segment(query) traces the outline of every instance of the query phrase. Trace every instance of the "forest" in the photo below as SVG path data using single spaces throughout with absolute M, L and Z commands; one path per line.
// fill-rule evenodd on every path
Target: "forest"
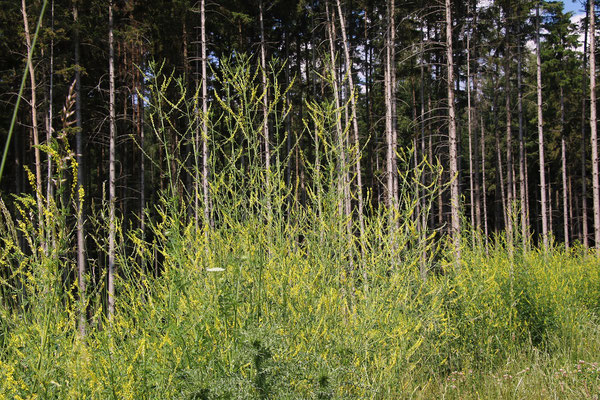
M 600 194 L 596 98 L 597 11 L 594 1 L 502 0 L 245 0 L 4 0 L 0 12 L 0 399 L 500 399 L 598 399 L 600 392 Z

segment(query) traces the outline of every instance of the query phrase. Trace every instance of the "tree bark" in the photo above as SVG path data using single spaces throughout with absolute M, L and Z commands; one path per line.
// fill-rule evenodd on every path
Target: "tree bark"
M 341 122 L 341 111 L 335 59 L 334 26 L 333 27 L 332 15 L 329 10 L 329 1 L 326 1 L 327 24 L 331 65 L 330 71 L 331 75 L 331 81 L 333 88 L 334 101 L 336 110 L 335 114 L 337 139 L 340 162 L 339 171 L 340 175 L 339 180 L 339 190 L 341 197 L 339 205 L 340 216 L 349 216 L 349 195 L 347 186 L 346 155 L 345 142 Z
M 389 70 L 390 86 L 391 121 L 392 125 L 391 131 L 392 135 L 392 143 L 393 151 L 392 156 L 393 172 L 393 193 L 396 210 L 399 206 L 398 170 L 397 155 L 396 153 L 398 148 L 397 123 L 397 111 L 396 90 L 397 86 L 396 81 L 396 46 L 395 9 L 396 11 L 395 0 L 390 0 L 390 18 L 389 22 L 390 30 L 389 40 L 390 58 Z
M 588 234 L 589 230 L 588 226 L 587 199 L 587 193 L 586 160 L 587 159 L 586 154 L 585 135 L 586 129 L 586 91 L 587 93 L 586 78 L 587 60 L 588 28 L 587 23 L 589 19 L 589 14 L 590 8 L 586 8 L 586 17 L 584 21 L 584 47 L 582 75 L 582 98 L 581 127 L 581 176 L 582 184 L 581 199 L 582 203 L 581 222 L 581 238 L 584 248 L 588 249 L 589 245 Z
M 470 48 L 470 33 L 468 33 L 467 40 L 467 74 L 466 78 L 467 96 L 467 117 L 468 139 L 469 163 L 469 187 L 470 191 L 469 195 L 470 201 L 470 209 L 472 229 L 471 230 L 473 245 L 475 242 L 476 230 L 480 227 L 476 226 L 475 215 L 474 186 L 474 171 L 473 148 L 473 138 L 471 98 L 471 74 L 470 63 L 471 59 Z
M 115 194 L 115 138 L 116 134 L 115 117 L 115 82 L 114 59 L 114 35 L 113 31 L 114 27 L 113 14 L 113 0 L 109 0 L 109 125 L 110 129 L 109 140 L 109 237 L 108 260 L 108 315 L 111 319 L 115 310 L 114 274 L 115 270 L 115 241 L 116 227 L 115 204 L 116 199 Z
M 498 127 L 497 96 L 496 92 L 493 93 L 493 108 L 494 132 L 496 148 L 496 161 L 497 165 L 496 172 L 496 191 L 495 228 L 498 233 L 500 231 L 500 227 L 497 203 L 498 197 L 500 197 L 500 207 L 503 218 L 504 226 L 508 225 L 507 204 L 505 191 L 502 154 L 500 142 L 500 135 Z
M 552 184 L 549 180 L 549 182 L 547 182 L 548 190 L 547 196 L 548 202 L 548 231 L 549 235 L 552 235 L 553 231 L 553 215 L 552 194 Z
M 485 164 L 485 126 L 483 116 L 480 116 L 481 142 L 481 165 L 482 187 L 482 205 L 483 209 L 482 212 L 483 216 L 484 238 L 486 248 L 487 250 L 487 244 L 489 232 L 488 227 L 487 196 L 486 178 L 485 171 L 486 173 Z
M 32 46 L 25 0 L 22 0 L 22 12 L 27 52 L 28 57 L 31 61 L 28 65 L 31 89 L 31 110 L 32 132 L 34 148 L 35 164 L 36 202 L 37 200 L 38 218 L 39 228 L 42 233 L 40 240 L 43 248 L 46 250 L 46 245 L 44 237 L 44 218 L 42 200 L 42 183 L 41 160 L 39 145 L 38 116 L 37 115 L 37 98 L 36 93 L 37 89 L 32 57 Z
M 50 40 L 50 60 L 48 104 L 48 119 L 46 133 L 46 144 L 49 145 L 51 141 L 53 132 L 53 101 L 54 79 L 54 37 L 52 36 Z M 53 196 L 52 175 L 52 156 L 48 152 L 47 157 L 47 175 L 46 198 L 48 207 Z M 54 0 L 51 1 L 51 30 L 54 31 Z
M 538 133 L 540 182 L 542 227 L 542 239 L 545 252 L 548 250 L 548 229 L 547 204 L 546 193 L 547 189 L 546 185 L 545 168 L 544 141 L 543 123 L 542 102 L 542 88 L 541 65 L 541 47 L 539 31 L 540 30 L 539 23 L 539 1 L 536 7 L 536 45 L 537 87 L 537 121 Z
M 361 153 L 361 149 L 357 116 L 355 94 L 355 90 L 354 86 L 351 65 L 352 67 L 352 60 L 350 56 L 348 39 L 347 38 L 345 24 L 341 6 L 341 1 L 337 0 L 337 7 L 338 11 L 344 51 L 346 71 L 348 76 L 348 84 L 351 108 L 351 116 L 353 132 L 354 146 L 356 154 L 355 164 L 357 179 L 357 189 L 358 211 L 359 224 L 361 243 L 364 236 L 363 200 L 362 192 Z M 365 250 L 361 245 L 361 251 Z
M 271 172 L 270 159 L 271 158 L 270 151 L 269 126 L 268 119 L 268 95 L 267 76 L 266 53 L 266 49 L 264 25 L 264 16 L 263 1 L 261 0 L 259 4 L 260 39 L 261 37 L 260 50 L 261 74 L 263 88 L 264 92 L 262 101 L 263 105 L 263 125 L 262 125 L 264 144 L 265 171 L 266 199 L 267 212 L 269 221 L 270 221 L 272 212 L 271 207 L 271 193 L 270 176 Z
M 597 130 L 596 102 L 595 51 L 595 13 L 594 0 L 590 0 L 590 10 L 589 14 L 590 20 L 590 51 L 589 55 L 590 59 L 590 121 L 591 135 L 592 157 L 592 177 L 593 199 L 594 223 L 595 250 L 600 251 L 600 193 L 599 168 Z
M 562 174 L 563 204 L 563 227 L 565 248 L 568 250 L 570 246 L 569 218 L 568 195 L 567 172 L 566 140 L 564 130 L 565 113 L 564 102 L 564 90 L 561 84 L 560 91 L 560 113 L 561 115 L 560 120 L 561 138 L 561 152 Z
M 76 133 L 77 183 L 76 181 L 77 194 L 77 256 L 79 295 L 80 306 L 79 327 L 79 332 L 82 337 L 85 336 L 85 324 L 86 320 L 85 307 L 86 296 L 85 295 L 86 288 L 85 275 L 86 270 L 85 259 L 85 241 L 84 237 L 85 233 L 84 228 L 85 220 L 83 203 L 84 201 L 84 170 L 82 128 L 81 101 L 81 90 L 80 53 L 78 9 L 77 2 L 73 2 L 73 19 L 75 27 L 74 34 L 75 47 L 74 51 L 75 65 L 75 105 Z
M 512 113 L 510 80 L 511 70 L 510 72 L 511 55 L 510 48 L 511 44 L 510 37 L 511 39 L 510 31 L 511 29 L 508 15 L 506 15 L 506 43 L 505 66 L 505 93 L 506 115 L 506 146 L 507 168 L 506 211 L 506 226 L 505 226 L 509 251 L 512 255 L 514 241 L 513 222 L 514 191 L 513 168 L 512 120 Z
M 375 194 L 375 198 L 378 202 L 377 194 L 380 189 L 380 185 L 376 182 L 375 157 L 377 151 L 376 141 L 377 143 L 376 132 L 372 131 L 373 124 L 372 93 L 372 74 L 371 69 L 372 61 L 372 47 L 369 33 L 370 15 L 370 10 L 366 6 L 364 10 L 365 15 L 364 20 L 364 33 L 365 53 L 363 69 L 365 78 L 365 83 L 364 88 L 365 92 L 366 112 L 366 129 L 367 137 L 369 137 L 367 150 L 368 158 L 367 173 L 369 177 L 365 178 L 369 181 L 368 187 L 373 194 Z
M 201 33 L 202 59 L 201 63 L 202 79 L 202 172 L 202 180 L 204 207 L 204 216 L 206 227 L 213 227 L 213 223 L 210 210 L 209 179 L 209 170 L 208 127 L 207 123 L 208 119 L 208 94 L 207 85 L 208 81 L 207 70 L 206 26 L 205 11 L 205 0 L 201 0 Z
M 395 220 L 395 211 L 397 207 L 397 194 L 395 193 L 396 171 L 396 156 L 394 144 L 394 138 L 395 134 L 393 108 L 393 101 L 392 99 L 394 91 L 393 86 L 393 75 L 395 74 L 393 66 L 394 62 L 393 57 L 393 44 L 392 37 L 394 33 L 393 24 L 394 26 L 394 0 L 388 0 L 387 5 L 387 32 L 385 41 L 386 45 L 386 55 L 384 77 L 385 103 L 386 115 L 385 113 L 386 143 L 387 148 L 386 157 L 387 183 L 387 205 L 390 210 L 395 210 L 389 216 Z M 392 227 L 396 222 L 392 221 Z
M 420 154 L 422 160 L 427 159 L 426 148 L 426 129 L 425 120 L 426 116 L 425 101 L 425 54 L 424 50 L 425 34 L 425 24 L 423 23 L 421 27 L 420 54 L 419 66 L 420 68 L 420 116 L 419 120 L 420 124 Z M 423 241 L 427 234 L 428 228 L 428 222 L 426 208 L 426 198 L 422 195 L 420 191 L 416 191 L 419 197 L 420 221 L 419 240 Z M 427 276 L 426 254 L 426 250 L 423 250 L 420 265 L 420 275 L 421 279 L 425 280 Z M 420 179 L 419 183 L 421 188 L 427 185 L 426 181 L 427 177 L 425 171 L 421 171 Z M 417 155 L 417 144 L 414 150 Z
M 450 186 L 451 204 L 451 233 L 454 244 L 455 257 L 457 261 L 460 259 L 460 245 L 461 240 L 460 236 L 459 193 L 459 186 L 458 155 L 456 125 L 453 82 L 454 82 L 453 52 L 452 35 L 451 0 L 445 0 L 446 28 L 446 44 L 447 66 L 447 79 L 449 139 L 450 175 L 451 182 Z
M 473 163 L 474 175 L 475 219 L 475 226 L 479 237 L 481 236 L 482 224 L 481 194 L 480 177 L 479 157 L 478 146 L 478 136 L 476 131 L 478 118 L 477 87 L 478 80 L 477 77 L 477 71 L 473 78 L 473 91 L 475 94 L 475 99 L 476 103 L 473 109 L 472 117 L 473 123 Z
M 144 117 L 144 99 L 143 95 L 144 89 L 144 79 L 142 78 L 139 85 L 140 91 L 142 95 L 138 97 L 139 99 L 138 103 L 139 111 L 138 115 L 139 119 L 140 145 L 142 152 L 140 159 L 140 205 L 140 228 L 144 238 L 145 226 L 145 217 L 146 197 L 145 193 L 146 189 L 145 164 L 145 140 Z M 142 54 L 142 49 L 140 52 L 140 59 Z
M 518 48 L 517 67 L 518 115 L 519 125 L 519 187 L 520 199 L 521 221 L 522 248 L 527 249 L 529 238 L 529 219 L 527 203 L 527 199 L 528 195 L 526 182 L 525 159 L 524 127 L 523 114 L 523 100 L 522 77 L 522 49 L 521 26 L 521 21 L 517 21 L 518 32 L 517 39 L 517 50 Z

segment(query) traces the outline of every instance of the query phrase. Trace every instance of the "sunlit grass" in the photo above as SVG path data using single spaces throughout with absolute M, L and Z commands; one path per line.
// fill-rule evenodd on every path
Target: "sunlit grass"
M 600 271 L 597 258 L 580 248 L 566 252 L 558 247 L 546 254 L 536 251 L 515 251 L 511 258 L 500 240 L 486 249 L 465 241 L 460 264 L 456 264 L 441 232 L 418 232 L 417 203 L 424 214 L 438 190 L 424 184 L 435 181 L 440 167 L 424 163 L 402 176 L 402 206 L 392 214 L 383 208 L 368 210 L 363 237 L 348 234 L 340 209 L 339 171 L 334 167 L 339 150 L 329 133 L 334 113 L 329 106 L 313 104 L 311 113 L 321 149 L 319 162 L 306 154 L 306 168 L 312 173 L 305 204 L 297 202 L 283 180 L 282 161 L 270 172 L 262 171 L 258 135 L 260 97 L 250 75 L 224 67 L 224 82 L 238 82 L 217 121 L 244 136 L 247 153 L 236 153 L 230 142 L 212 149 L 231 164 L 222 165 L 213 160 L 212 194 L 215 228 L 196 224 L 187 211 L 188 196 L 176 193 L 183 162 L 171 171 L 172 185 L 148 211 L 147 233 L 118 226 L 116 308 L 113 319 L 106 320 L 103 280 L 87 293 L 87 336 L 78 335 L 79 304 L 74 274 L 76 264 L 70 242 L 68 187 L 59 204 L 49 201 L 47 229 L 53 232 L 55 247 L 46 252 L 40 246 L 34 215 L 37 207 L 31 197 L 12 198 L 12 217 L 2 203 L 0 266 L 0 398 L 111 399 L 312 399 L 469 398 L 594 399 L 600 392 L 600 331 L 598 321 L 600 301 Z M 90 219 L 90 234 L 102 255 L 106 216 L 101 207 Z M 264 174 L 271 173 L 272 193 L 264 193 Z M 265 196 L 271 196 L 272 212 L 267 212 Z M 166 119 L 177 110 L 156 112 Z M 64 165 L 63 174 L 76 169 L 75 165 Z M 165 144 L 170 140 L 162 131 L 157 131 Z M 245 89 L 252 104 L 243 104 Z M 94 268 L 100 268 L 99 260 L 90 260 Z M 391 230 L 390 217 L 398 221 Z

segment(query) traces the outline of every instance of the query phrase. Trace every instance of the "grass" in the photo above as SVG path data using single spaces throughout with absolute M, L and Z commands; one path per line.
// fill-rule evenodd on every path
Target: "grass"
M 433 398 L 596 398 L 600 390 L 600 333 L 597 317 L 600 294 L 600 276 L 596 259 L 582 252 L 521 253 L 512 264 L 501 245 L 488 250 L 465 248 L 460 268 L 446 267 L 444 275 L 431 270 L 426 281 L 421 280 L 415 263 L 404 256 L 392 271 L 386 251 L 369 254 L 369 263 L 364 265 L 368 286 L 361 275 L 352 277 L 355 283 L 350 296 L 341 251 L 323 245 L 317 232 L 304 231 L 305 239 L 300 247 L 292 234 L 266 235 L 260 218 L 212 231 L 209 242 L 190 225 L 164 212 L 164 219 L 152 225 L 157 237 L 153 244 L 138 240 L 133 255 L 148 252 L 156 245 L 163 258 L 160 274 L 142 274 L 138 257 L 120 254 L 117 310 L 111 322 L 102 319 L 102 303 L 90 300 L 90 330 L 83 340 L 77 333 L 77 304 L 70 290 L 55 282 L 56 291 L 39 282 L 57 280 L 49 260 L 32 261 L 33 256 L 17 255 L 23 265 L 35 266 L 18 272 L 24 294 L 19 307 L 1 307 L 0 393 L 6 398 L 162 398 Z M 34 270 L 46 263 L 47 275 Z
M 319 138 L 321 162 L 305 157 L 312 184 L 303 206 L 293 201 L 282 172 L 287 160 L 278 160 L 271 171 L 272 193 L 265 193 L 258 137 L 261 97 L 252 85 L 252 75 L 234 69 L 222 81 L 238 84 L 237 94 L 220 100 L 225 108 L 216 120 L 243 139 L 247 152 L 239 156 L 226 140 L 222 148 L 213 143 L 211 191 L 215 228 L 197 228 L 173 177 L 184 173 L 184 163 L 170 158 L 161 166 L 171 168 L 172 185 L 148 211 L 147 232 L 118 225 L 116 309 L 113 319 L 106 319 L 104 277 L 88 288 L 86 337 L 78 335 L 79 303 L 75 277 L 76 264 L 71 244 L 73 229 L 69 216 L 76 198 L 70 185 L 44 210 L 53 247 L 47 252 L 40 245 L 40 233 L 30 216 L 36 212 L 36 201 L 30 196 L 13 197 L 9 213 L 3 202 L 0 226 L 0 399 L 339 399 L 442 398 L 597 399 L 600 392 L 600 271 L 597 258 L 579 247 L 569 251 L 556 247 L 546 254 L 536 250 L 508 252 L 500 239 L 485 247 L 467 240 L 472 236 L 465 231 L 461 262 L 456 264 L 441 232 L 419 233 L 415 216 L 427 212 L 437 189 L 417 186 L 421 175 L 435 183 L 439 167 L 423 163 L 419 169 L 401 175 L 402 206 L 392 214 L 383 208 L 369 210 L 362 239 L 348 234 L 346 220 L 340 213 L 340 172 L 334 166 L 340 150 L 330 133 L 335 112 L 327 105 L 311 104 L 313 138 Z M 101 207 L 90 217 L 89 232 L 98 248 L 99 259 L 90 259 L 90 269 L 102 270 L 100 262 L 105 250 L 105 213 Z M 157 118 L 168 119 L 185 107 L 177 105 L 177 109 L 155 110 L 157 141 L 173 149 Z M 68 141 L 53 144 L 57 161 L 67 159 Z M 76 171 L 76 164 L 57 165 L 57 173 L 65 176 Z M 239 106 L 244 89 L 249 91 L 250 105 Z M 427 200 L 416 208 L 418 195 Z M 398 222 L 390 230 L 390 216 Z M 420 278 L 423 265 L 428 279 Z M 264 196 L 272 196 L 269 208 Z

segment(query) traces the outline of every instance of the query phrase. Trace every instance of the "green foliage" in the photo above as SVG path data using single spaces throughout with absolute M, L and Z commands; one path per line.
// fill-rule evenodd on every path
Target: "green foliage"
M 211 151 L 223 153 L 224 165 L 211 158 L 211 195 L 216 225 L 196 224 L 188 209 L 194 195 L 180 189 L 180 176 L 190 166 L 176 157 L 180 143 L 193 141 L 193 130 L 175 123 L 181 113 L 192 117 L 197 96 L 187 96 L 183 82 L 155 75 L 151 109 L 152 127 L 167 159 L 155 167 L 167 170 L 171 183 L 148 213 L 147 232 L 117 226 L 116 311 L 111 319 L 104 318 L 103 285 L 88 295 L 86 337 L 79 336 L 74 254 L 69 248 L 72 229 L 66 211 L 76 199 L 70 193 L 64 202 L 45 210 L 56 239 L 53 251 L 44 251 L 35 223 L 36 203 L 32 196 L 15 199 L 16 217 L 2 209 L 0 267 L 0 398 L 176 399 L 311 399 L 529 397 L 590 398 L 600 390 L 598 308 L 600 301 L 600 277 L 596 259 L 582 250 L 518 253 L 511 257 L 501 243 L 486 248 L 465 242 L 459 266 L 441 233 L 418 231 L 418 220 L 431 208 L 441 167 L 422 161 L 415 169 L 403 168 L 400 174 L 401 203 L 398 210 L 374 209 L 367 212 L 363 237 L 357 237 L 358 228 L 352 224 L 350 236 L 339 206 L 342 200 L 338 142 L 332 134 L 337 111 L 329 102 L 307 104 L 312 119 L 305 124 L 320 150 L 304 155 L 308 170 L 306 202 L 297 202 L 281 173 L 285 161 L 273 162 L 273 171 L 265 171 L 260 151 L 262 94 L 247 58 L 225 69 L 220 81 L 226 95 L 211 109 L 211 135 L 217 134 L 214 125 L 223 124 L 231 137 Z M 274 73 L 270 82 L 272 130 L 276 132 L 288 108 L 278 102 L 285 92 Z M 53 148 L 57 160 L 70 160 L 67 140 Z M 403 166 L 413 166 L 414 153 L 408 150 L 398 154 Z M 101 212 L 89 219 L 99 233 L 107 218 Z M 62 170 L 65 175 L 76 172 L 76 164 L 65 162 Z M 99 234 L 95 241 L 103 252 L 104 240 Z M 265 190 L 266 175 L 271 178 L 272 190 Z M 274 147 L 286 141 L 275 134 Z
M 596 322 L 600 281 L 594 257 L 556 252 L 551 255 L 528 253 L 511 263 L 504 248 L 466 251 L 460 269 L 447 269 L 444 275 L 432 274 L 423 282 L 412 259 L 403 257 L 392 272 L 386 251 L 373 249 L 364 266 L 368 287 L 357 275 L 352 296 L 344 279 L 346 258 L 335 242 L 324 248 L 314 225 L 288 228 L 306 236 L 302 244 L 277 229 L 267 231 L 260 217 L 212 231 L 209 240 L 195 233 L 194 225 L 181 223 L 181 215 L 164 202 L 160 219 L 151 226 L 156 238 L 151 244 L 132 233 L 135 244 L 133 255 L 119 254 L 120 277 L 117 283 L 117 309 L 112 322 L 92 317 L 88 336 L 82 339 L 76 334 L 77 306 L 57 276 L 48 280 L 35 266 L 59 270 L 59 265 L 52 266 L 20 254 L 22 268 L 15 270 L 13 280 L 29 293 L 19 308 L 11 307 L 3 294 L 1 341 L 2 385 L 0 392 L 9 398 L 29 398 L 35 394 L 47 398 L 392 398 L 414 393 L 426 397 L 455 385 L 491 388 L 493 374 L 528 367 L 547 371 L 571 368 L 580 356 L 592 365 L 598 332 Z M 561 393 L 559 381 L 574 387 L 598 388 L 598 370 L 587 366 L 586 372 L 540 378 L 534 382 L 549 393 Z M 145 272 L 138 255 L 155 253 L 162 261 L 160 274 Z M 517 383 L 501 377 L 503 391 L 518 390 Z M 383 222 L 374 217 L 368 224 L 373 228 Z M 467 378 L 453 371 L 472 371 Z M 534 379 L 528 371 L 520 373 L 526 379 Z M 3 269 L 11 266 L 4 256 Z

